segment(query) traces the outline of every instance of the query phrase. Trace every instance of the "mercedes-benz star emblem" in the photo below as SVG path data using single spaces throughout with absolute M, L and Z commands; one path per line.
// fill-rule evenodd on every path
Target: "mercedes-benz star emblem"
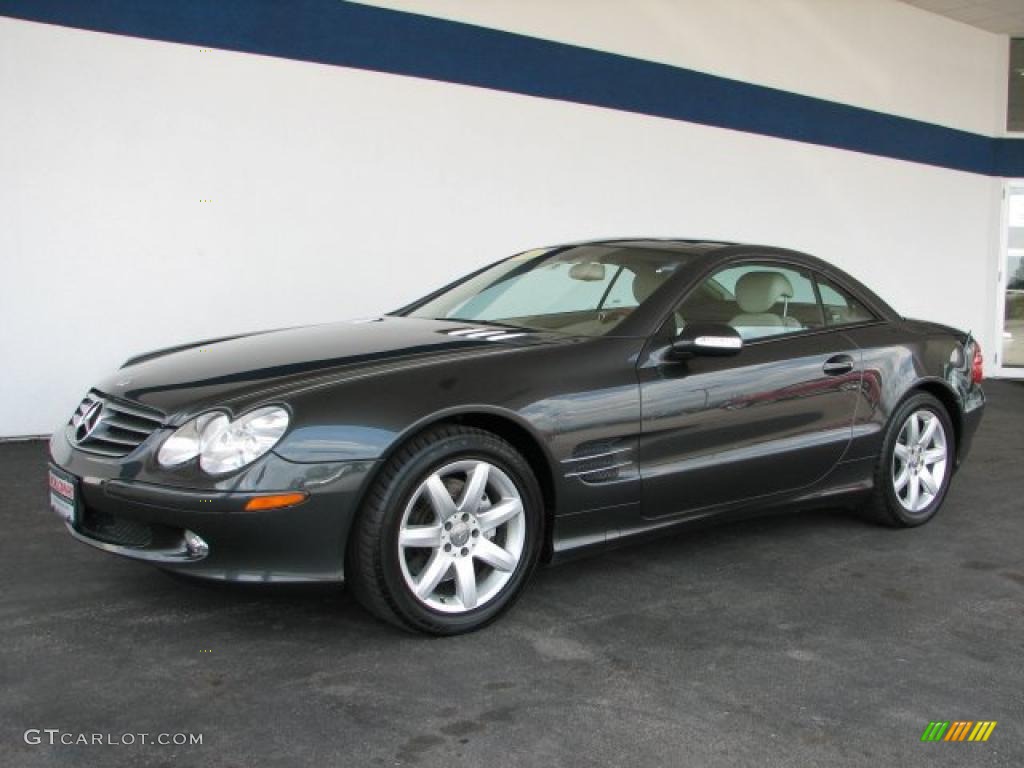
M 89 437 L 100 423 L 103 406 L 102 402 L 96 402 L 89 408 L 83 416 L 76 430 L 75 435 L 76 441 L 80 443 Z

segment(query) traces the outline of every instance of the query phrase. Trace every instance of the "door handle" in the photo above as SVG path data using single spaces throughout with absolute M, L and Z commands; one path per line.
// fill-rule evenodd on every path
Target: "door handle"
M 851 372 L 854 367 L 853 357 L 845 354 L 840 354 L 832 357 L 825 361 L 823 365 L 823 371 L 826 375 L 833 376 L 841 375 Z

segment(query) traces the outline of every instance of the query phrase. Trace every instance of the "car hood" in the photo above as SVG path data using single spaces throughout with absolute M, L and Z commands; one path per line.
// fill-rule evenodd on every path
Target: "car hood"
M 269 394 L 283 395 L 314 380 L 338 378 L 405 365 L 411 360 L 493 353 L 504 347 L 551 343 L 562 336 L 457 322 L 397 317 L 387 317 L 284 329 L 211 340 L 152 352 L 130 359 L 122 368 L 95 387 L 102 393 L 152 407 L 164 413 L 172 424 L 215 404 L 241 408 Z

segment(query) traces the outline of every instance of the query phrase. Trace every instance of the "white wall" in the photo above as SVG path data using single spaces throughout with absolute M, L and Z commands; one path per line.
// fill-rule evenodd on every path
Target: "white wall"
M 825 99 L 986 134 L 1004 131 L 1008 45 L 1005 38 L 893 0 L 608 0 L 362 0 L 366 4 L 435 16 L 660 62 Z
M 995 249 L 998 238 L 999 182 L 985 177 L 667 120 L 421 80 L 128 38 L 0 19 L 0 380 L 0 436 L 44 433 L 63 421 L 93 381 L 134 352 L 242 330 L 325 321 L 386 311 L 480 264 L 524 248 L 566 240 L 619 235 L 673 235 L 759 241 L 811 251 L 853 272 L 904 312 L 977 330 L 988 353 L 993 350 Z M 885 23 L 852 12 L 861 2 L 786 0 L 775 14 L 755 2 L 707 3 L 594 3 L 575 33 L 561 3 L 489 3 L 493 20 L 467 16 L 479 4 L 430 0 L 414 7 L 524 31 L 642 56 L 646 33 L 652 57 L 753 80 L 993 134 L 994 88 L 1005 40 L 893 3 L 869 2 Z M 933 34 L 942 53 L 900 74 L 885 73 L 929 49 Z M 823 6 L 840 9 L 822 40 Z

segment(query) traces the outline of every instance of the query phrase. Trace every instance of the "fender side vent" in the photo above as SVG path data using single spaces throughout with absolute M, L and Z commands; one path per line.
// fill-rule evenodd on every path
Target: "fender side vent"
M 596 484 L 626 479 L 637 475 L 634 441 L 619 439 L 583 442 L 576 447 L 571 457 L 561 461 L 565 478 L 578 478 L 587 484 Z

